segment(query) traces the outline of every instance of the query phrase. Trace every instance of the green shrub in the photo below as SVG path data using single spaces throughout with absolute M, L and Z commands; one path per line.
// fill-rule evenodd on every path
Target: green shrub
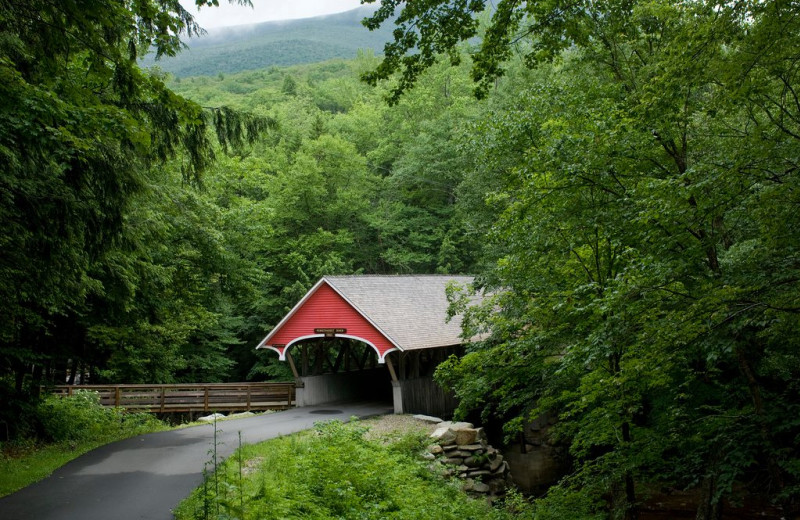
M 38 422 L 39 436 L 34 436 L 32 427 L 29 436 L 19 436 L 9 442 L 0 442 L 0 467 L 4 468 L 0 475 L 0 497 L 16 491 L 51 474 L 58 467 L 90 450 L 106 443 L 132 436 L 165 429 L 166 425 L 150 414 L 142 413 L 125 413 L 121 410 L 101 407 L 96 392 L 78 391 L 72 396 L 62 398 L 50 395 L 35 408 L 32 404 L 30 416 Z
M 405 520 L 432 519 L 442 520 L 491 519 L 501 520 L 512 517 L 501 509 L 493 508 L 483 499 L 473 499 L 460 490 L 460 482 L 444 480 L 428 469 L 427 462 L 419 457 L 420 439 L 414 435 L 402 436 L 394 443 L 386 444 L 365 439 L 366 428 L 359 423 L 344 424 L 334 421 L 320 424 L 311 431 L 242 448 L 217 470 L 220 493 L 216 496 L 208 491 L 216 486 L 206 485 L 198 490 L 177 509 L 176 516 L 180 520 L 236 518 L 240 520 L 312 519 Z
M 572 488 L 555 486 L 550 489 L 545 497 L 535 500 L 533 506 L 534 520 L 561 520 L 567 518 L 571 520 L 602 520 L 609 517 L 603 510 L 606 505 L 589 491 L 583 488 Z
M 37 407 L 37 416 L 45 437 L 53 442 L 97 440 L 110 437 L 117 437 L 125 433 L 134 434 L 140 431 L 151 431 L 158 428 L 160 422 L 148 413 L 126 413 L 122 409 L 100 406 L 98 392 L 79 390 L 72 395 L 65 397 L 49 396 Z

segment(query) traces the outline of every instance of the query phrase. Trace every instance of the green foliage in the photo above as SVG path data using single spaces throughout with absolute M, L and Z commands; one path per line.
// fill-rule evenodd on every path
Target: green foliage
M 596 494 L 596 490 L 589 488 L 565 489 L 558 486 L 544 497 L 533 501 L 532 510 L 532 517 L 536 520 L 558 520 L 566 518 L 577 520 L 599 520 L 608 518 L 604 506 Z
M 538 517 L 636 516 L 642 483 L 708 490 L 700 517 L 723 499 L 736 500 L 744 482 L 792 515 L 798 510 L 800 390 L 798 272 L 799 247 L 797 54 L 800 47 L 797 6 L 787 3 L 563 2 L 497 2 L 490 17 L 476 18 L 488 3 L 383 0 L 369 27 L 398 15 L 394 41 L 381 61 L 365 52 L 353 60 L 182 79 L 168 88 L 158 70 L 140 71 L 133 51 L 155 46 L 162 55 L 177 52 L 177 34 L 197 30 L 178 7 L 113 5 L 102 14 L 78 1 L 59 10 L 43 2 L 0 7 L 0 147 L 3 259 L 0 263 L 0 419 L 8 431 L 30 429 L 40 381 L 62 382 L 70 372 L 94 381 L 157 382 L 289 377 L 286 367 L 250 349 L 321 275 L 342 273 L 475 272 L 491 296 L 464 319 L 465 336 L 486 338 L 440 367 L 436 377 L 460 396 L 460 414 L 479 412 L 485 421 L 503 421 L 509 439 L 538 414 L 559 417 L 549 439 L 568 452 L 574 471 L 535 505 Z M 303 471 L 323 479 L 305 487 L 272 480 L 246 484 L 253 514 L 268 514 L 265 503 L 280 503 L 276 515 L 347 516 L 363 507 L 387 517 L 404 506 L 357 472 L 376 469 L 373 459 L 357 462 L 370 448 L 353 431 L 330 425 L 307 440 L 282 440 L 302 455 L 296 468 L 284 447 L 269 460 L 298 482 Z M 384 468 L 394 466 L 415 443 L 377 455 Z M 312 464 L 302 457 L 313 449 L 340 462 Z M 453 307 L 464 308 L 470 295 L 452 290 Z M 403 486 L 390 472 L 377 477 L 387 486 Z M 475 102 L 470 75 L 487 101 Z M 419 509 L 418 518 L 446 514 Z M 336 510 L 312 500 L 324 495 Z
M 38 419 L 47 439 L 53 442 L 70 441 L 78 442 L 93 441 L 135 435 L 140 432 L 148 432 L 158 428 L 162 425 L 153 415 L 143 412 L 129 413 L 117 408 L 105 407 L 99 404 L 99 395 L 95 392 L 84 390 L 78 390 L 73 395 L 65 397 L 51 396 L 45 399 L 39 406 L 37 410 Z
M 78 391 L 66 398 L 51 396 L 40 403 L 34 411 L 20 414 L 20 419 L 27 419 L 35 423 L 30 430 L 23 430 L 27 435 L 0 444 L 0 459 L 4 470 L 0 476 L 0 496 L 5 496 L 48 476 L 60 466 L 101 445 L 136 435 L 166 429 L 166 425 L 148 413 L 130 413 L 100 406 L 96 392 Z M 34 426 L 41 432 L 34 437 Z
M 142 71 L 136 63 L 138 53 L 152 48 L 156 55 L 174 55 L 181 47 L 181 35 L 197 35 L 201 30 L 178 2 L 107 2 L 101 10 L 92 2 L 80 1 L 65 3 L 35 2 L 0 4 L 0 168 L 4 173 L 0 182 L 3 203 L 0 212 L 0 243 L 4 251 L 0 276 L 0 295 L 5 303 L 0 311 L 0 371 L 14 379 L 10 392 L 0 395 L 0 409 L 10 410 L 23 400 L 34 404 L 46 371 L 57 367 L 63 375 L 67 364 L 81 358 L 94 357 L 83 344 L 87 335 L 85 321 L 91 321 L 99 300 L 112 300 L 121 306 L 126 295 L 109 294 L 104 271 L 120 269 L 129 274 L 137 263 L 120 260 L 130 245 L 126 220 L 137 196 L 149 190 L 155 168 L 176 159 L 175 168 L 185 180 L 197 182 L 214 158 L 212 125 L 222 150 L 238 151 L 271 124 L 268 118 L 241 114 L 219 106 L 208 110 L 170 91 L 159 74 Z M 15 436 L 16 418 L 2 416 L 6 431 Z M 119 287 L 129 293 L 135 290 L 134 277 L 127 277 Z
M 245 27 L 211 29 L 200 38 L 189 41 L 187 50 L 179 55 L 158 59 L 147 57 L 141 61 L 144 67 L 156 66 L 178 77 L 203 76 L 215 76 L 219 73 L 234 74 L 244 71 L 322 62 L 333 59 L 351 59 L 365 49 L 379 50 L 391 37 L 391 29 L 387 28 L 373 32 L 366 31 L 359 21 L 373 12 L 368 6 L 341 13 L 304 19 L 260 23 Z
M 266 353 L 251 349 L 320 276 L 339 273 L 469 272 L 477 259 L 479 236 L 467 237 L 462 215 L 456 213 L 456 191 L 466 167 L 458 146 L 468 128 L 461 120 L 473 118 L 481 109 L 470 102 L 466 71 L 434 70 L 422 83 L 421 97 L 389 110 L 382 102 L 382 91 L 362 84 L 357 75 L 375 64 L 376 57 L 363 51 L 355 60 L 185 79 L 168 87 L 157 69 L 145 73 L 132 67 L 155 116 L 124 108 L 81 87 L 73 100 L 79 112 L 86 103 L 111 103 L 108 114 L 122 118 L 122 126 L 112 128 L 97 121 L 67 123 L 88 140 L 79 153 L 103 159 L 89 173 L 107 185 L 79 184 L 77 191 L 55 180 L 69 177 L 72 163 L 53 163 L 52 172 L 37 163 L 59 144 L 29 135 L 39 154 L 27 170 L 12 170 L 38 188 L 24 197 L 33 200 L 63 197 L 64 203 L 28 211 L 34 203 L 8 207 L 7 248 L 9 262 L 3 262 L 8 300 L 7 336 L 2 345 L 3 399 L 0 415 L 14 437 L 23 409 L 33 410 L 40 381 L 157 383 L 291 378 L 289 370 Z M 135 130 L 137 149 L 113 148 Z M 63 237 L 48 231 L 55 221 L 73 229 Z M 88 81 L 77 64 L 72 79 L 79 86 Z M 50 110 L 55 96 L 43 98 L 43 108 Z M 23 244 L 29 237 L 49 241 Z
M 386 445 L 364 439 L 366 429 L 357 423 L 348 425 L 334 421 L 317 424 L 312 431 L 243 448 L 219 467 L 220 492 L 211 495 L 211 507 L 204 507 L 203 493 L 213 486 L 201 487 L 176 510 L 178 519 L 235 518 L 243 519 L 302 518 L 324 519 L 329 518 L 400 519 L 437 518 L 451 519 L 468 518 L 511 518 L 503 510 L 491 508 L 484 500 L 472 499 L 459 490 L 458 483 L 441 480 L 430 471 L 419 456 L 419 440 L 418 436 L 404 437 L 398 442 Z M 242 464 L 247 469 L 245 477 L 240 481 Z
M 482 277 L 494 296 L 465 320 L 470 331 L 490 331 L 489 340 L 470 346 L 466 356 L 441 366 L 437 376 L 460 396 L 462 411 L 480 410 L 485 419 L 503 418 L 511 435 L 532 417 L 545 413 L 560 417 L 551 439 L 569 450 L 576 471 L 550 492 L 548 507 L 568 507 L 579 489 L 594 510 L 596 497 L 609 497 L 605 508 L 614 516 L 634 518 L 638 506 L 637 481 L 665 481 L 678 487 L 713 489 L 700 508 L 734 497 L 737 484 L 759 481 L 766 485 L 748 490 L 766 495 L 791 516 L 799 505 L 786 491 L 796 489 L 797 423 L 789 418 L 797 407 L 797 270 L 796 159 L 798 155 L 796 87 L 796 6 L 788 4 L 675 2 L 533 3 L 499 2 L 479 48 L 472 48 L 473 75 L 481 94 L 499 90 L 470 133 L 469 173 L 459 187 L 466 223 L 488 232 L 487 265 Z M 385 0 L 370 24 L 376 25 L 397 11 L 400 26 L 382 64 L 366 76 L 371 82 L 401 72 L 390 97 L 396 102 L 426 68 L 480 30 L 470 13 L 484 10 L 486 3 L 400 2 Z M 524 58 L 525 71 L 507 59 L 515 52 Z M 507 72 L 511 82 L 493 82 Z

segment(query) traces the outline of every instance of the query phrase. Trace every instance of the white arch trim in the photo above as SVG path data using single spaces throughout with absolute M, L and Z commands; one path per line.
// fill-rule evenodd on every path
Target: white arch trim
M 313 334 L 299 337 L 286 344 L 286 346 L 281 349 L 267 345 L 262 345 L 256 348 L 266 348 L 275 351 L 279 356 L 279 360 L 286 361 L 286 353 L 290 347 L 301 341 L 309 339 L 322 338 L 327 337 L 323 334 Z M 336 334 L 336 338 L 345 338 L 355 340 L 366 344 L 372 348 L 376 353 L 378 357 L 378 364 L 385 364 L 385 356 L 394 351 L 399 349 L 395 347 L 388 350 L 382 355 L 376 346 L 371 342 L 363 338 L 357 336 L 345 334 Z

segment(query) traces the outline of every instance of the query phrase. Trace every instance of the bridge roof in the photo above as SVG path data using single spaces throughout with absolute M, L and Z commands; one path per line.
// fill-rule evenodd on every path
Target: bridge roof
M 302 339 L 325 336 L 319 329 L 332 329 L 337 336 L 350 337 L 368 342 L 378 352 L 380 362 L 392 350 L 414 350 L 461 344 L 461 315 L 447 320 L 446 286 L 451 283 L 466 285 L 472 283 L 474 277 L 453 275 L 357 275 L 324 277 L 310 290 L 257 347 L 275 349 L 283 360 L 286 348 Z

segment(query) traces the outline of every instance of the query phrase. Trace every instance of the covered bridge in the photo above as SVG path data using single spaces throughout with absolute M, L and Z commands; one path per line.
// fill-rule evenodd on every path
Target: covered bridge
M 449 284 L 469 285 L 474 279 L 469 276 L 437 275 L 391 276 L 363 275 L 359 276 L 331 276 L 320 279 L 257 347 L 275 350 L 282 360 L 289 362 L 297 384 L 297 405 L 303 406 L 349 399 L 384 399 L 393 403 L 395 413 L 425 413 L 445 416 L 451 413 L 456 404 L 452 396 L 444 392 L 433 380 L 432 376 L 436 366 L 451 354 L 461 352 L 461 316 L 447 318 L 448 303 L 445 290 Z

